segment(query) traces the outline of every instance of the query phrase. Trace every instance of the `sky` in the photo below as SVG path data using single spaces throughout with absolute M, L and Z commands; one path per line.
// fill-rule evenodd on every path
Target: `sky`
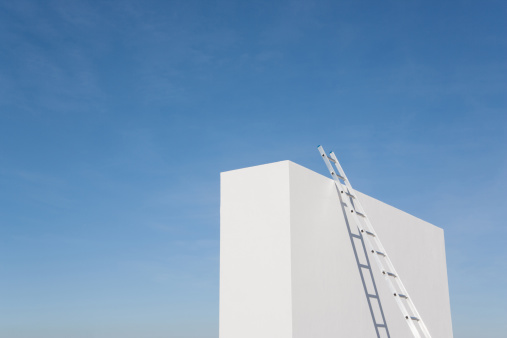
M 507 40 L 507 3 L 503 1 L 149 1 L 8 1 L 0 0 L 0 337 L 17 338 L 131 337 L 218 338 L 219 218 L 220 172 L 287 159 L 329 176 L 316 148 L 319 144 L 336 153 L 356 189 L 445 229 L 445 237 L 454 337 L 505 337 L 507 326 L 507 233 L 504 213 L 507 209 Z

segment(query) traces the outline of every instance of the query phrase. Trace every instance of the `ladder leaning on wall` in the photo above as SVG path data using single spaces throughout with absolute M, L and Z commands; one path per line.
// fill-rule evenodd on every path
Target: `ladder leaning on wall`
M 375 232 L 373 227 L 357 196 L 345 174 L 334 152 L 330 152 L 330 156 L 327 156 L 322 146 L 319 146 L 318 149 L 340 193 L 340 198 L 346 205 L 345 209 L 349 211 L 352 217 L 366 243 L 369 252 L 374 258 L 390 290 L 393 295 L 400 310 L 415 338 L 419 338 L 423 337 L 430 338 L 430 334 L 396 271 L 392 262 Z M 350 220 L 351 217 L 347 216 Z

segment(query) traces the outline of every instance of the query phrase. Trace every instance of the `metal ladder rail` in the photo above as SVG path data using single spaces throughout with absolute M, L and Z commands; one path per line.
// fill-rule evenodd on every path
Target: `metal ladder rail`
M 401 292 L 393 294 L 399 302 L 402 302 L 401 298 L 405 299 L 414 317 L 407 315 L 404 317 L 410 322 L 415 318 L 421 330 L 426 337 L 431 337 L 431 336 L 426 326 L 408 293 L 391 260 L 376 233 L 359 200 L 357 197 L 355 205 L 359 206 L 360 211 L 364 216 L 365 224 L 373 235 L 374 241 L 377 247 L 382 254 L 372 251 L 375 257 L 380 259 L 379 255 L 383 256 L 387 264 L 389 271 L 395 275 L 394 280 Z M 330 154 L 341 176 L 345 178 L 344 182 L 348 189 L 350 195 L 357 196 L 349 181 L 334 152 L 331 152 Z M 387 275 L 387 271 L 383 271 L 384 275 Z
M 373 255 L 376 262 L 387 283 L 390 290 L 395 297 L 397 304 L 405 318 L 409 327 L 416 338 L 420 338 L 419 332 L 413 321 L 419 322 L 421 329 L 426 337 L 431 337 L 427 329 L 410 299 L 404 286 L 397 274 L 391 261 L 387 255 L 380 241 L 376 235 L 370 222 L 366 215 L 362 206 L 338 161 L 334 153 L 331 153 L 331 157 L 328 157 L 321 146 L 318 147 L 319 151 L 330 172 L 332 177 L 340 191 L 340 193 L 346 196 L 351 200 L 355 200 L 354 206 L 359 206 L 360 209 L 359 214 L 365 220 L 366 230 L 362 226 L 357 212 L 351 202 L 345 203 L 353 217 L 370 251 Z M 394 277 L 396 283 L 403 292 L 402 296 L 407 300 L 410 308 L 416 317 L 411 316 L 400 298 L 399 294 L 392 282 L 390 277 Z M 378 255 L 382 255 L 386 260 L 387 265 L 389 269 L 385 269 L 383 264 Z M 369 236 L 373 236 L 379 250 L 376 250 L 370 240 Z M 338 175 L 329 160 L 333 161 L 338 169 Z M 345 186 L 341 183 L 340 179 L 345 182 Z
M 349 192 L 348 187 L 343 185 L 340 181 L 340 178 L 346 182 L 347 178 L 341 174 L 343 173 L 337 174 L 329 160 L 335 160 L 332 158 L 327 157 L 322 147 L 319 145 L 319 150 L 331 174 L 331 175 L 341 194 L 347 196 L 351 199 L 355 197 L 353 190 Z M 344 197 L 343 200 L 352 215 L 357 226 L 367 245 L 369 252 L 375 252 L 375 248 L 370 241 L 368 233 L 372 233 L 371 229 L 365 230 L 362 226 L 357 214 L 352 206 L 352 203 L 346 203 Z M 390 279 L 390 275 L 387 274 L 383 264 L 377 254 L 373 254 L 376 263 L 385 279 L 390 290 L 391 294 L 397 294 L 396 288 L 395 288 Z M 411 317 L 399 297 L 395 297 L 398 306 L 405 317 Z M 416 338 L 420 338 L 420 335 L 412 320 L 408 320 L 409 327 Z
M 372 264 L 368 254 L 369 250 L 365 242 L 365 238 L 360 234 L 358 235 L 352 232 L 352 220 L 347 217 L 347 228 L 358 267 L 366 297 L 371 313 L 375 330 L 378 338 L 387 336 L 387 338 L 391 338 L 391 337 L 384 313 L 382 303 L 375 281 Z M 353 240 L 356 238 L 361 241 L 361 250 L 363 253 L 366 261 L 363 265 L 359 259 L 356 247 L 357 242 Z M 378 303 L 378 307 L 380 311 L 380 317 L 373 310 L 373 304 L 372 306 L 373 299 L 376 299 Z M 339 197 L 342 202 L 342 207 L 345 212 L 347 204 L 343 197 L 342 197 L 340 193 Z M 368 290 L 365 280 L 369 278 L 373 290 Z M 382 327 L 385 331 L 385 335 L 381 335 L 380 330 Z M 369 291 L 375 291 L 372 293 Z

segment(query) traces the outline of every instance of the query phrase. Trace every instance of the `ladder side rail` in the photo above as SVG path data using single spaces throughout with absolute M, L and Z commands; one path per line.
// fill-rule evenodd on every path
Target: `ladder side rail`
M 347 203 L 343 197 L 342 201 L 346 205 L 348 210 L 353 216 L 355 223 L 368 246 L 369 251 L 376 249 L 369 240 L 368 236 L 364 236 L 365 234 L 364 230 L 358 217 L 351 205 L 351 202 Z M 330 173 L 334 173 L 334 169 L 328 158 L 326 156 L 321 146 L 320 145 L 319 150 L 330 172 Z M 343 185 L 338 178 L 332 175 L 332 177 L 339 190 L 343 196 L 347 190 Z M 380 266 L 381 272 L 385 271 L 384 266 L 378 257 L 374 255 L 375 259 L 377 262 L 377 266 Z
M 405 305 L 400 297 L 395 296 L 395 300 L 401 312 L 405 317 L 407 319 L 407 323 L 415 338 L 419 338 L 421 337 L 418 330 L 413 321 L 410 314 Z M 376 262 L 380 272 L 384 278 L 392 295 L 396 295 L 398 293 L 393 283 L 393 277 L 389 276 L 378 254 L 373 253 L 373 257 Z M 375 248 L 371 242 L 369 235 L 365 234 L 363 230 L 358 225 L 358 228 L 370 252 L 374 252 Z M 356 213 L 351 212 L 352 215 L 356 224 L 361 224 L 359 218 Z M 349 203 L 345 203 L 350 211 L 354 211 L 352 207 Z M 394 281 L 398 280 L 400 278 L 394 277 Z M 341 188 L 344 189 L 343 185 Z
M 394 295 L 396 302 L 402 314 L 407 321 L 407 323 L 415 338 L 421 338 L 420 334 L 411 318 L 412 316 L 406 307 L 402 299 L 397 295 L 399 293 L 394 285 L 401 281 L 399 277 L 394 277 L 394 282 L 392 277 L 387 274 L 387 271 L 394 273 L 397 276 L 399 276 L 392 267 L 390 260 L 386 260 L 387 264 L 387 269 L 385 268 L 381 259 L 377 253 L 375 253 L 376 249 L 374 245 L 372 244 L 368 234 L 365 234 L 362 228 L 359 216 L 355 213 L 351 212 L 360 232 L 364 239 L 370 253 L 372 253 L 374 258 L 381 273 L 386 281 L 391 294 Z M 387 258 L 387 255 L 372 226 L 369 227 L 375 235 L 374 241 L 378 249 L 386 255 L 385 258 Z M 342 191 L 347 191 L 344 189 L 348 188 L 336 179 L 334 180 Z M 353 207 L 348 203 L 345 202 L 349 211 L 353 211 Z M 413 311 L 412 314 L 420 319 L 420 316 Z M 409 303 L 409 307 L 412 311 L 414 307 Z M 356 197 L 355 192 L 350 192 Z
M 354 205 L 359 207 L 360 211 L 364 216 L 364 222 L 369 231 L 375 234 L 374 240 L 377 245 L 378 250 L 385 254 L 385 257 L 388 264 L 389 271 L 397 275 L 398 274 L 393 264 L 379 238 L 364 208 L 361 203 L 359 198 L 356 192 L 352 187 L 341 166 L 334 152 L 330 153 L 332 159 L 335 161 L 335 164 L 338 169 L 340 175 L 346 178 L 345 183 L 348 189 L 350 194 L 356 197 Z M 406 293 L 403 294 L 407 295 Z
M 384 258 L 387 264 L 389 271 L 395 274 L 398 277 L 394 277 L 395 281 L 403 295 L 407 296 L 407 303 L 414 316 L 419 319 L 418 323 L 426 337 L 431 337 L 427 328 L 408 293 L 392 262 L 373 227 L 364 209 L 356 192 L 352 187 L 334 152 L 330 152 L 330 156 L 338 170 L 339 175 L 345 178 L 344 181 L 349 194 L 355 197 L 354 202 L 354 206 L 358 206 L 360 210 L 359 210 L 364 216 L 364 222 L 369 231 L 375 234 L 374 241 L 380 251 L 384 254 Z M 399 296 L 394 296 L 398 303 L 402 305 L 401 309 L 405 309 L 401 311 L 407 314 L 408 318 L 409 326 L 412 321 Z M 376 250 L 373 248 L 369 251 L 372 252 L 377 262 L 381 261 L 377 254 L 372 250 Z M 355 222 L 359 221 L 357 214 L 355 214 Z M 389 276 L 385 275 L 389 282 L 391 282 Z M 383 264 L 381 263 L 379 265 L 383 270 Z M 396 295 L 399 293 L 394 290 L 393 293 Z M 365 236 L 368 243 L 369 241 L 368 236 Z M 326 162 L 328 158 L 324 158 Z M 419 335 L 418 331 L 416 337 Z M 355 224 L 361 224 L 360 222 Z M 384 271 L 382 271 L 383 275 Z
M 350 194 L 356 197 L 354 205 L 359 207 L 359 211 L 366 217 L 364 217 L 366 225 L 369 231 L 371 231 L 375 234 L 374 229 L 360 201 L 358 196 L 349 181 L 334 152 L 331 152 L 330 154 L 338 170 L 339 174 L 340 175 L 345 178 L 344 182 L 348 189 Z M 385 250 L 382 245 L 378 248 L 383 252 L 385 252 Z
M 365 234 L 358 216 L 354 211 L 351 201 L 347 203 L 344 198 L 342 200 L 353 216 L 355 222 L 361 233 L 370 252 L 374 251 L 375 248 L 370 241 L 369 236 Z M 407 324 L 416 338 L 420 338 L 420 334 L 412 320 L 410 319 L 411 315 L 407 310 L 400 297 L 395 296 L 396 302 L 400 310 L 407 320 Z M 330 172 L 335 183 L 340 191 L 341 194 L 345 194 L 345 190 L 349 189 L 349 183 L 345 188 L 337 176 L 332 174 L 336 172 L 326 155 L 321 145 L 319 146 L 319 150 Z M 373 254 L 375 260 L 380 271 L 387 283 L 392 295 L 397 294 L 397 291 L 381 260 L 380 259 L 377 254 Z M 340 175 L 345 178 L 345 183 L 349 182 L 341 169 Z M 334 155 L 335 164 L 339 163 Z M 351 193 L 354 194 L 354 190 L 350 187 Z M 338 170 L 342 168 L 337 166 Z M 350 200 L 353 198 L 349 197 Z
M 396 275 L 394 282 L 398 287 L 399 293 L 394 289 L 390 289 L 395 296 L 397 302 L 403 302 L 397 294 L 401 294 L 406 296 L 405 300 L 412 313 L 412 315 L 419 319 L 418 323 L 425 336 L 431 337 L 429 332 L 414 304 L 410 296 L 392 262 L 387 252 L 383 246 L 368 217 L 364 217 L 364 221 L 367 226 L 366 228 L 375 235 L 373 241 L 376 245 L 379 251 L 383 253 L 384 259 L 388 270 L 384 270 L 383 264 L 379 263 L 380 259 L 379 255 L 374 250 L 376 249 L 370 244 L 370 253 L 372 253 L 376 259 L 381 270 L 381 272 L 388 271 Z M 349 189 L 349 193 L 355 196 L 354 205 L 358 205 L 362 209 L 361 212 L 366 216 L 355 191 Z M 405 316 L 410 318 L 411 316 L 406 309 L 401 311 L 406 314 Z M 392 282 L 388 275 L 384 275 L 389 282 Z M 356 213 L 356 222 L 358 222 L 359 218 Z M 364 238 L 369 241 L 368 235 Z
M 333 151 L 330 154 L 340 175 L 345 178 L 344 182 L 348 189 L 349 189 L 349 193 L 356 197 L 354 206 L 355 205 L 359 206 L 360 212 L 365 216 L 364 220 L 369 230 L 375 234 L 374 240 L 379 250 L 385 254 L 384 258 L 390 271 L 396 275 L 399 276 L 387 252 L 383 246 L 368 217 L 362 205 L 358 196 L 352 186 L 338 160 Z M 421 317 L 401 279 L 398 276 L 395 280 L 402 294 L 407 295 L 407 302 L 414 316 L 419 319 L 419 324 L 422 330 L 426 336 L 430 337 L 430 333 Z M 375 257 L 377 255 L 374 253 Z
M 356 196 L 356 201 L 355 205 L 359 206 L 360 212 L 365 216 L 364 221 L 368 229 L 375 234 L 374 240 L 379 250 L 384 253 L 388 268 L 393 273 L 399 276 L 387 252 L 381 242 L 379 238 L 364 209 L 356 192 L 352 187 L 348 178 L 345 182 L 350 194 Z M 340 175 L 346 178 L 345 174 L 334 152 L 331 152 L 331 157 L 336 161 L 336 165 L 339 171 Z M 397 280 L 403 294 L 409 296 L 408 292 L 399 278 Z
M 348 190 L 350 194 L 356 196 L 355 192 L 349 184 L 347 184 L 347 180 L 346 176 L 343 176 L 343 170 L 339 167 L 339 163 L 336 158 L 333 152 L 332 156 L 336 163 L 341 175 L 345 178 L 346 186 L 347 190 L 345 188 L 338 178 L 332 175 L 332 177 L 336 184 L 342 195 Z M 355 222 L 362 235 L 365 235 L 365 233 L 361 223 L 350 202 L 343 201 L 353 216 Z M 334 173 L 334 169 L 323 151 L 322 147 L 318 147 L 330 172 L 330 173 Z M 376 249 L 372 244 L 368 236 L 363 236 L 368 245 L 369 252 Z M 380 267 L 382 274 L 385 271 L 383 263 L 379 259 L 378 255 L 374 255 L 375 259 Z M 368 230 L 374 230 L 369 222 Z M 377 246 L 379 250 L 384 250 L 382 246 Z M 376 244 L 379 242 L 377 239 Z

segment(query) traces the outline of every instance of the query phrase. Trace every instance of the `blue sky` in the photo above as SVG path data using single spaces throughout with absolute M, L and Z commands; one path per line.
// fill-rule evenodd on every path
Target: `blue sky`
M 33 1 L 0 1 L 0 296 L 0 337 L 143 337 L 218 338 L 219 204 L 219 172 L 281 160 L 290 160 L 327 175 L 316 148 L 320 144 L 336 152 L 357 189 L 445 229 L 453 326 L 456 337 L 502 337 L 507 329 L 507 234 L 503 212 L 507 210 L 506 2 L 500 1 Z

